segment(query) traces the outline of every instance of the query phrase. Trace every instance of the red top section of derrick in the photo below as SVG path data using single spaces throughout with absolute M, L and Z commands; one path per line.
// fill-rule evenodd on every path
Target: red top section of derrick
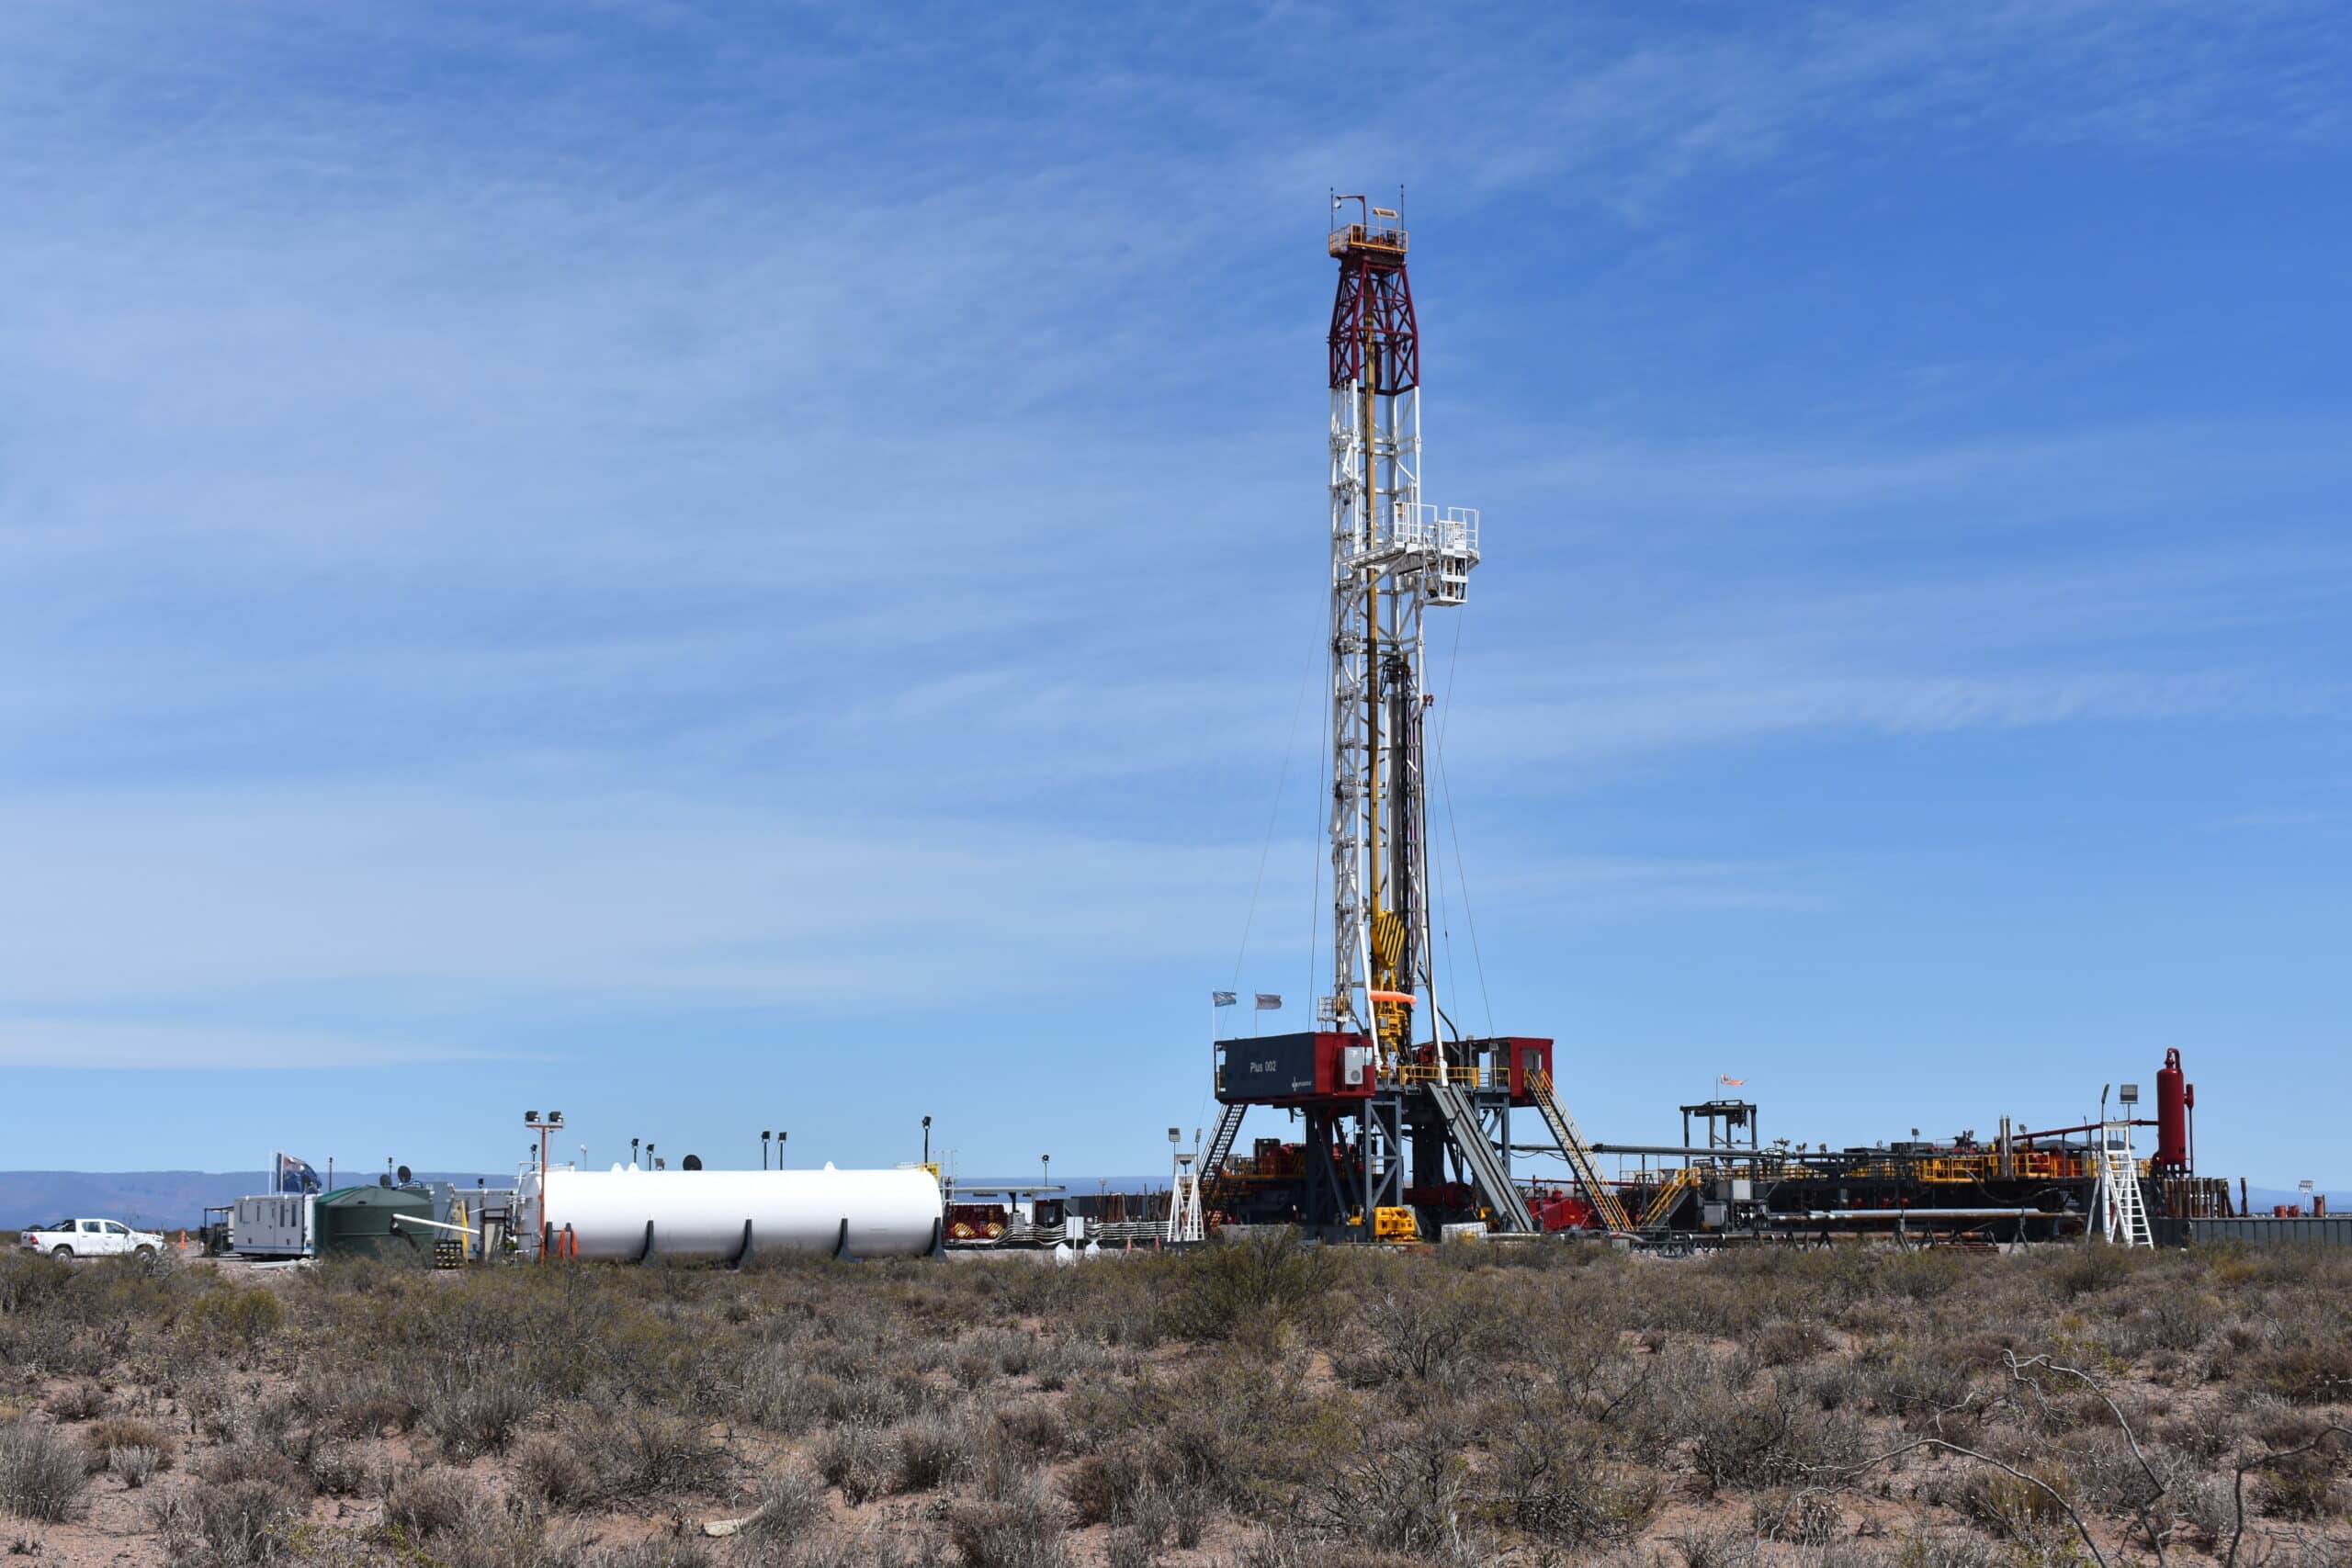
M 1383 209 L 1378 221 L 1359 222 L 1336 230 L 1329 236 L 1329 251 L 1340 263 L 1329 333 L 1329 386 L 1336 388 L 1364 381 L 1376 394 L 1393 394 L 1417 387 L 1419 377 L 1417 326 L 1406 267 L 1407 234 Z

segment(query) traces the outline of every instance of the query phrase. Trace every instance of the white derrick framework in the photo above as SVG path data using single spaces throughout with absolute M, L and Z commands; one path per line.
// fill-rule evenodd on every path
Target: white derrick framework
M 1414 1012 L 1426 998 L 1430 1037 L 1436 1028 L 1423 788 L 1424 611 L 1464 603 L 1469 570 L 1480 558 L 1477 512 L 1423 505 L 1417 348 L 1403 263 L 1406 236 L 1390 211 L 1372 208 L 1362 222 L 1331 234 L 1331 254 L 1358 267 L 1359 287 L 1373 302 L 1347 317 L 1348 288 L 1335 315 L 1329 425 L 1331 790 L 1329 825 L 1334 907 L 1332 985 L 1317 1010 L 1325 1027 L 1375 1035 L 1382 1066 L 1392 1066 L 1414 1033 Z

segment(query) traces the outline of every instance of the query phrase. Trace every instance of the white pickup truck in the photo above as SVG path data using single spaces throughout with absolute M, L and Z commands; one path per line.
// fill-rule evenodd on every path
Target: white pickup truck
M 25 1228 L 20 1234 L 20 1247 L 44 1251 L 57 1258 L 115 1256 L 151 1256 L 161 1250 L 165 1239 L 161 1234 L 132 1230 L 118 1221 L 83 1218 L 62 1220 L 48 1225 Z

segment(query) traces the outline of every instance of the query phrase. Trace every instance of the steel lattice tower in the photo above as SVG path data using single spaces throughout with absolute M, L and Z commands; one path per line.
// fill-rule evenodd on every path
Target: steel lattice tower
M 1416 1010 L 1427 1000 L 1427 1037 L 1438 1038 L 1430 952 L 1423 786 L 1424 610 L 1463 603 L 1469 569 L 1478 561 L 1477 513 L 1421 504 L 1419 337 L 1407 265 L 1408 237 L 1394 211 L 1348 195 L 1332 198 L 1335 215 L 1354 203 L 1356 221 L 1333 228 L 1328 243 L 1340 269 L 1329 333 L 1332 782 L 1329 826 L 1334 901 L 1332 987 L 1318 1009 L 1323 1022 L 1340 1031 L 1373 1033 L 1382 1066 L 1395 1067 L 1416 1035 Z M 1434 1053 L 1442 1082 L 1444 1052 Z
M 1339 268 L 1328 341 L 1331 770 L 1329 828 L 1333 887 L 1332 971 L 1315 1032 L 1217 1042 L 1216 1095 L 1224 1107 L 1201 1164 L 1212 1207 L 1256 1222 L 1291 1222 L 1325 1239 L 1397 1240 L 1464 1221 L 1524 1235 L 1539 1223 L 1511 1175 L 1511 1108 L 1537 1109 L 1600 1209 L 1611 1203 L 1551 1089 L 1552 1041 L 1530 1037 L 1464 1038 L 1440 1009 L 1431 954 L 1424 766 L 1426 612 L 1462 604 L 1480 550 L 1478 513 L 1422 503 L 1419 337 L 1407 266 L 1408 237 L 1396 213 L 1360 196 L 1334 197 L 1329 254 Z M 1234 1150 L 1249 1106 L 1284 1109 L 1300 1123 L 1297 1143 L 1264 1140 L 1245 1162 Z

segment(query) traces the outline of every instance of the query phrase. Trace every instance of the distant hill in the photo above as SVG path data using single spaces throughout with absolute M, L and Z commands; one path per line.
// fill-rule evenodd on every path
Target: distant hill
M 240 1196 L 266 1192 L 270 1182 L 267 1171 L 232 1172 L 166 1171 L 126 1172 L 28 1171 L 0 1172 L 0 1229 L 45 1223 L 66 1217 L 107 1217 L 150 1228 L 175 1228 L 200 1224 L 206 1206 L 224 1205 Z M 420 1172 L 418 1179 L 452 1181 L 468 1188 L 475 1184 L 478 1173 Z M 337 1185 L 371 1182 L 377 1174 L 371 1170 L 337 1171 Z M 487 1179 L 494 1185 L 512 1185 L 512 1174 Z
M 2307 1213 L 2312 1210 L 2311 1196 L 2294 1189 L 2275 1189 L 2249 1187 L 2247 1198 L 2255 1214 L 2267 1214 L 2276 1204 L 2300 1205 Z M 2327 1209 L 2331 1214 L 2352 1213 L 2352 1193 L 2326 1192 Z
M 107 1217 L 150 1228 L 192 1227 L 201 1223 L 205 1207 L 225 1205 L 237 1197 L 268 1191 L 269 1175 L 265 1170 L 224 1172 L 175 1171 L 116 1172 L 35 1171 L 0 1172 L 0 1230 L 70 1217 Z M 1163 1173 L 1155 1177 L 1101 1178 L 1089 1176 L 1056 1179 L 1071 1192 L 1164 1190 L 1169 1178 Z M 418 1172 L 417 1179 L 451 1181 L 466 1189 L 474 1186 L 481 1173 Z M 374 1169 L 337 1171 L 336 1185 L 363 1184 L 376 1179 Z M 495 1188 L 513 1185 L 513 1172 L 481 1178 Z M 1034 1183 L 1034 1177 L 1012 1179 Z

